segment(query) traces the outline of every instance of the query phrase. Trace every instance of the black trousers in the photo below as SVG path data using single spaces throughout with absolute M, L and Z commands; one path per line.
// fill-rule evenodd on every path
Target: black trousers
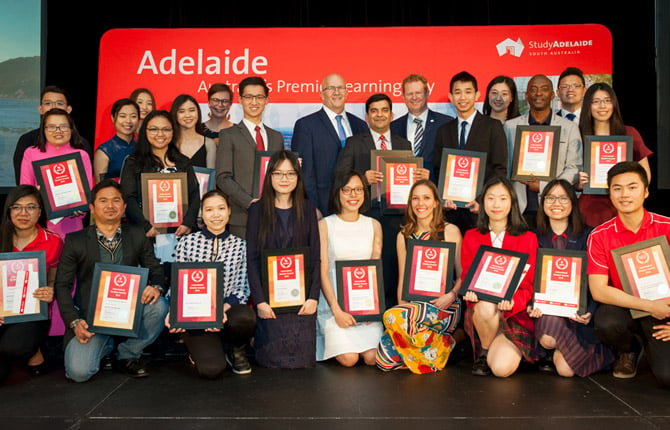
M 50 321 L 41 321 L 27 322 L 12 324 L 5 324 L 0 327 L 0 382 L 4 381 L 9 375 L 14 364 L 25 362 L 33 356 L 47 337 L 50 325 Z
M 256 315 L 251 307 L 243 304 L 233 305 L 226 313 L 227 320 L 222 331 L 218 332 L 207 332 L 203 330 L 192 330 L 185 332 L 181 336 L 200 376 L 207 379 L 217 378 L 225 370 L 226 362 L 224 348 L 240 347 L 246 345 L 254 334 L 256 323 Z
M 640 349 L 638 338 L 644 343 L 645 353 L 653 374 L 662 385 L 670 386 L 670 342 L 665 342 L 654 339 L 652 335 L 654 331 L 653 326 L 668 324 L 668 319 L 661 321 L 649 316 L 637 319 L 633 319 L 628 309 L 612 305 L 601 304 L 595 314 L 595 332 L 602 343 L 614 348 L 617 354 L 621 353 L 636 352 Z
M 365 215 L 374 218 L 380 222 L 382 229 L 383 240 L 382 251 L 383 279 L 385 294 L 385 308 L 388 309 L 398 304 L 397 296 L 398 286 L 398 261 L 396 243 L 397 235 L 404 220 L 404 215 L 400 214 L 383 214 L 378 206 L 370 209 Z

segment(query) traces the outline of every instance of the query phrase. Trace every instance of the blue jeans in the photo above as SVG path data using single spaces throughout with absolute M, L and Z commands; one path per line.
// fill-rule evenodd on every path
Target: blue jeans
M 114 342 L 113 337 L 101 334 L 94 334 L 87 343 L 83 344 L 75 337 L 66 346 L 64 357 L 66 377 L 76 382 L 84 382 L 88 380 L 98 372 L 102 357 L 111 354 L 114 348 Z M 128 338 L 117 346 L 118 360 L 139 358 L 144 348 L 153 343 L 162 331 L 169 306 L 167 300 L 162 296 L 152 305 L 144 305 L 138 338 Z

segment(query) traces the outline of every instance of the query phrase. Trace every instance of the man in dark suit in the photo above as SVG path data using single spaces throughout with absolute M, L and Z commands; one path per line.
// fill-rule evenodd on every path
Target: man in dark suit
M 475 77 L 467 72 L 460 72 L 451 79 L 450 86 L 450 99 L 457 111 L 457 118 L 440 127 L 437 132 L 434 153 L 434 160 L 441 160 L 442 148 L 460 149 L 487 153 L 487 157 L 485 169 L 485 182 L 494 177 L 507 177 L 507 142 L 503 127 L 500 121 L 481 114 L 475 109 L 475 103 L 480 96 Z M 468 229 L 474 227 L 475 221 L 475 215 L 480 208 L 476 200 L 468 204 L 469 209 L 458 209 L 452 201 L 446 201 L 445 206 L 447 211 L 447 219 L 458 226 L 463 234 Z M 439 166 L 436 170 L 439 179 Z
M 216 186 L 229 196 L 231 208 L 231 214 L 228 229 L 230 233 L 242 238 L 246 237 L 247 210 L 250 204 L 255 200 L 252 196 L 254 179 L 254 165 L 257 151 L 278 151 L 284 148 L 283 138 L 281 133 L 263 124 L 262 117 L 264 109 L 268 102 L 268 96 L 269 90 L 264 80 L 259 77 L 247 77 L 239 83 L 239 95 L 244 114 L 243 119 L 240 123 L 232 127 L 221 130 L 217 151 L 216 164 Z
M 291 150 L 298 153 L 302 160 L 303 177 L 308 198 L 316 204 L 324 216 L 329 215 L 328 202 L 336 160 L 348 137 L 364 132 L 368 127 L 364 121 L 351 113 L 345 112 L 345 105 L 347 94 L 347 88 L 344 80 L 340 75 L 330 74 L 324 78 L 321 88 L 321 96 L 323 103 L 323 108 L 314 113 L 301 118 L 295 123 L 291 145 Z
M 366 102 L 366 120 L 371 128 L 363 133 L 355 135 L 347 139 L 345 148 L 340 152 L 335 169 L 335 175 L 353 170 L 364 176 L 369 184 L 374 185 L 380 183 L 383 179 L 383 173 L 371 169 L 371 150 L 411 150 L 411 143 L 405 139 L 390 132 L 390 124 L 393 118 L 391 98 L 384 94 L 374 94 Z M 397 303 L 397 289 L 398 271 L 396 245 L 396 236 L 403 219 L 403 214 L 383 214 L 378 201 L 372 201 L 370 210 L 365 214 L 380 221 L 383 231 L 383 241 L 382 254 L 386 308 L 392 307 Z M 416 180 L 429 178 L 429 173 L 427 169 L 419 169 L 415 174 Z
M 65 241 L 58 267 L 54 287 L 60 312 L 68 329 L 65 336 L 65 365 L 66 377 L 77 382 L 85 382 L 98 372 L 101 358 L 110 354 L 114 347 L 114 337 L 89 331 L 89 307 L 95 263 L 99 262 L 137 267 L 138 265 L 150 269 L 149 284 L 137 286 L 142 290 L 138 312 L 142 312 L 139 334 L 138 338 L 126 338 L 117 348 L 119 361 L 131 377 L 148 377 L 148 373 L 140 359 L 143 349 L 154 342 L 163 329 L 165 317 L 168 311 L 168 304 L 163 295 L 164 272 L 154 254 L 153 246 L 142 229 L 120 222 L 126 206 L 118 183 L 110 178 L 98 183 L 91 192 L 92 203 L 90 208 L 95 220 L 95 224 L 67 235 Z M 74 297 L 70 294 L 76 280 L 76 288 Z
M 434 158 L 434 147 L 437 129 L 454 118 L 434 111 L 428 108 L 428 99 L 429 95 L 428 82 L 425 77 L 417 74 L 411 74 L 403 80 L 403 99 L 408 110 L 407 114 L 391 122 L 391 132 L 405 138 L 411 142 L 414 155 L 423 158 L 423 167 L 430 171 L 430 179 L 436 184 L 438 180 L 435 172 L 439 169 L 440 158 Z

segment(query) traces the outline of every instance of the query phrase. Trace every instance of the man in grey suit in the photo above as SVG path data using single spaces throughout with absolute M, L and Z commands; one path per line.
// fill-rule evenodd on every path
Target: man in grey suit
M 509 160 L 509 173 L 513 173 L 512 164 L 517 126 L 522 125 L 540 125 L 561 126 L 560 139 L 557 163 L 556 178 L 564 179 L 574 185 L 578 180 L 578 174 L 582 169 L 583 160 L 581 135 L 575 123 L 552 112 L 551 103 L 555 96 L 552 82 L 545 75 L 535 75 L 528 83 L 525 97 L 530 108 L 529 113 L 523 115 L 505 122 L 504 129 L 507 137 Z M 536 224 L 536 218 L 539 202 L 538 196 L 546 186 L 547 182 L 534 179 L 529 181 L 514 182 L 513 185 L 517 194 L 520 209 L 526 219 L 533 228 Z
M 220 134 L 216 160 L 216 183 L 218 188 L 228 195 L 231 208 L 231 214 L 228 229 L 230 233 L 242 238 L 246 236 L 247 209 L 254 200 L 252 196 L 254 176 L 254 162 L 257 151 L 277 151 L 283 149 L 283 138 L 281 133 L 263 124 L 262 117 L 264 109 L 268 102 L 268 96 L 269 90 L 264 80 L 259 77 L 247 77 L 239 83 L 239 97 L 244 113 L 243 120 L 235 126 L 221 130 Z

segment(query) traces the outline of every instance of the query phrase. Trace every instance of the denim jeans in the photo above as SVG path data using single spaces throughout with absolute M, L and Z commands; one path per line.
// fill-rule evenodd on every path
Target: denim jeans
M 112 353 L 114 346 L 114 340 L 110 335 L 96 334 L 85 344 L 80 343 L 76 337 L 70 340 L 65 350 L 64 359 L 65 363 L 66 377 L 76 382 L 84 382 L 88 380 L 98 372 L 101 358 Z M 143 312 L 138 338 L 128 338 L 117 346 L 118 360 L 139 358 L 144 348 L 153 343 L 161 332 L 164 326 L 164 320 L 169 308 L 167 300 L 163 297 L 159 297 L 155 304 L 143 306 Z

